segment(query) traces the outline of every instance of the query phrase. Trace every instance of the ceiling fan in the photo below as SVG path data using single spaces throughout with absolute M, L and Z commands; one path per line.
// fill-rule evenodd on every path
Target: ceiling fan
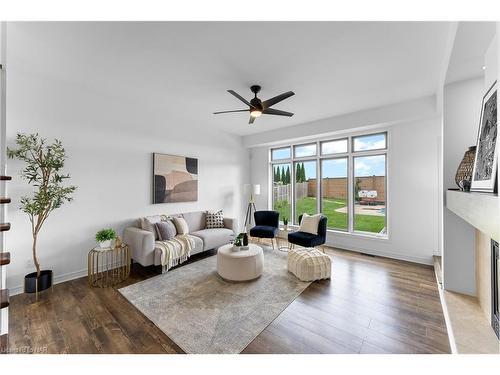
M 272 115 L 289 116 L 293 116 L 293 113 L 275 109 L 269 108 L 272 106 L 294 95 L 294 92 L 290 91 L 279 95 L 264 101 L 261 101 L 257 96 L 261 89 L 261 86 L 257 85 L 254 85 L 249 88 L 255 95 L 253 99 L 249 102 L 240 95 L 233 90 L 226 90 L 231 94 L 250 107 L 249 109 L 245 109 L 224 111 L 214 112 L 214 114 L 218 114 L 240 112 L 250 112 L 249 124 L 252 124 L 255 120 L 255 119 L 263 114 Z

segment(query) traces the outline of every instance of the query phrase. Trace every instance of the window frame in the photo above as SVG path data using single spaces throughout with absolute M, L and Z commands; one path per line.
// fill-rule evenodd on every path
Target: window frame
M 388 175 L 390 159 L 390 131 L 387 129 L 380 131 L 354 133 L 335 137 L 323 137 L 313 141 L 301 141 L 277 146 L 269 148 L 269 160 L 268 171 L 269 175 L 268 198 L 268 208 L 272 210 L 274 206 L 272 189 L 273 187 L 273 165 L 291 163 L 291 216 L 289 219 L 289 226 L 298 227 L 298 223 L 295 224 L 296 201 L 295 196 L 295 162 L 316 161 L 316 212 L 321 212 L 323 203 L 322 188 L 322 175 L 321 171 L 324 160 L 347 158 L 347 168 L 348 190 L 347 194 L 348 220 L 348 228 L 344 230 L 340 228 L 327 228 L 327 232 L 356 237 L 366 237 L 385 241 L 390 239 L 390 230 L 389 175 Z M 378 155 L 385 155 L 385 233 L 374 233 L 354 230 L 354 208 L 355 204 L 354 193 L 354 158 L 361 156 L 375 156 Z M 354 151 L 354 139 L 357 137 L 373 135 L 378 135 L 384 133 L 386 147 L 381 149 Z M 345 140 L 347 138 L 347 152 L 341 153 L 323 155 L 321 151 L 321 144 L 325 142 Z M 310 145 L 316 143 L 316 155 L 312 156 L 299 157 L 295 157 L 295 146 L 303 146 Z M 290 158 L 272 160 L 272 151 L 290 147 Z

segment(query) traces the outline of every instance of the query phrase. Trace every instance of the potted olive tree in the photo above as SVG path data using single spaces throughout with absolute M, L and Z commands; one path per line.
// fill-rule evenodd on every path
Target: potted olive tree
M 17 149 L 7 149 L 7 156 L 25 162 L 25 167 L 21 172 L 21 177 L 34 187 L 32 194 L 21 198 L 21 210 L 27 214 L 31 224 L 32 240 L 32 255 L 36 271 L 25 276 L 25 292 L 30 293 L 42 291 L 52 286 L 53 274 L 52 270 L 41 270 L 37 252 L 37 241 L 39 233 L 50 213 L 72 199 L 72 193 L 76 190 L 76 186 L 65 186 L 64 181 L 70 177 L 62 172 L 66 156 L 62 143 L 57 139 L 51 144 L 47 144 L 46 139 L 42 138 L 37 134 L 17 134 L 16 139 Z

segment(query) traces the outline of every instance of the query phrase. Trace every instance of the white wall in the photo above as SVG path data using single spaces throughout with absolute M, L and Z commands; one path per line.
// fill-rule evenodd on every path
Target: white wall
M 242 184 L 248 182 L 248 151 L 241 147 L 241 137 L 206 129 L 202 124 L 185 123 L 174 108 L 156 108 L 106 95 L 75 84 L 57 79 L 57 65 L 50 71 L 39 73 L 35 67 L 40 56 L 29 61 L 17 57 L 17 49 L 9 44 L 7 115 L 7 143 L 12 146 L 16 132 L 38 132 L 49 139 L 57 137 L 63 141 L 68 157 L 65 168 L 71 175 L 71 183 L 78 186 L 74 201 L 53 212 L 46 222 L 39 238 L 38 251 L 42 267 L 54 270 L 56 282 L 86 274 L 88 252 L 94 245 L 94 234 L 100 228 L 113 227 L 120 233 L 139 216 L 160 213 L 171 213 L 222 208 L 227 216 L 241 218 L 243 214 Z M 152 152 L 159 152 L 199 158 L 199 196 L 197 202 L 152 205 Z M 14 178 L 10 187 L 13 203 L 9 212 L 9 220 L 13 224 L 6 243 L 13 256 L 7 282 L 13 293 L 19 292 L 25 274 L 33 271 L 29 222 L 25 214 L 17 210 L 20 197 L 30 191 L 26 183 L 18 178 L 22 163 L 10 160 L 7 170 Z M 15 35 L 17 43 L 22 42 L 22 36 Z M 21 48 L 30 48 L 29 43 Z
M 458 188 L 454 179 L 458 167 L 468 147 L 476 144 L 478 127 L 484 83 L 482 78 L 478 78 L 449 84 L 444 87 L 443 120 L 443 194 L 450 188 Z M 445 208 L 443 214 L 443 283 L 445 289 L 467 294 L 475 295 L 475 255 L 474 251 L 475 241 L 475 232 L 473 227 Z
M 328 233 L 327 244 L 340 248 L 428 264 L 432 264 L 432 255 L 438 250 L 438 197 L 436 193 L 438 189 L 438 144 L 440 129 L 440 119 L 435 114 L 433 118 L 400 123 L 396 125 L 382 127 L 378 129 L 389 129 L 390 147 L 388 159 L 388 169 L 389 239 L 376 239 L 333 232 Z M 268 158 L 269 146 L 264 146 L 251 149 L 251 183 L 259 183 L 264 187 L 269 186 Z M 269 200 L 268 189 L 262 188 L 262 195 L 257 197 L 256 204 L 258 209 L 266 208 Z M 363 125 L 361 116 L 357 122 L 359 126 Z M 355 127 L 350 130 L 356 132 Z M 326 124 L 329 120 L 323 120 Z M 331 119 L 334 124 L 335 119 Z

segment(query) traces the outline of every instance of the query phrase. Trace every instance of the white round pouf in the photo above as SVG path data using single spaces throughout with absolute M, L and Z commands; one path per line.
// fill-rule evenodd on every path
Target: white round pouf
M 247 250 L 233 251 L 233 244 L 228 244 L 218 248 L 217 255 L 217 272 L 223 279 L 231 281 L 247 281 L 255 279 L 262 275 L 263 270 L 264 260 L 263 251 L 261 247 L 254 244 L 249 244 L 249 249 Z

